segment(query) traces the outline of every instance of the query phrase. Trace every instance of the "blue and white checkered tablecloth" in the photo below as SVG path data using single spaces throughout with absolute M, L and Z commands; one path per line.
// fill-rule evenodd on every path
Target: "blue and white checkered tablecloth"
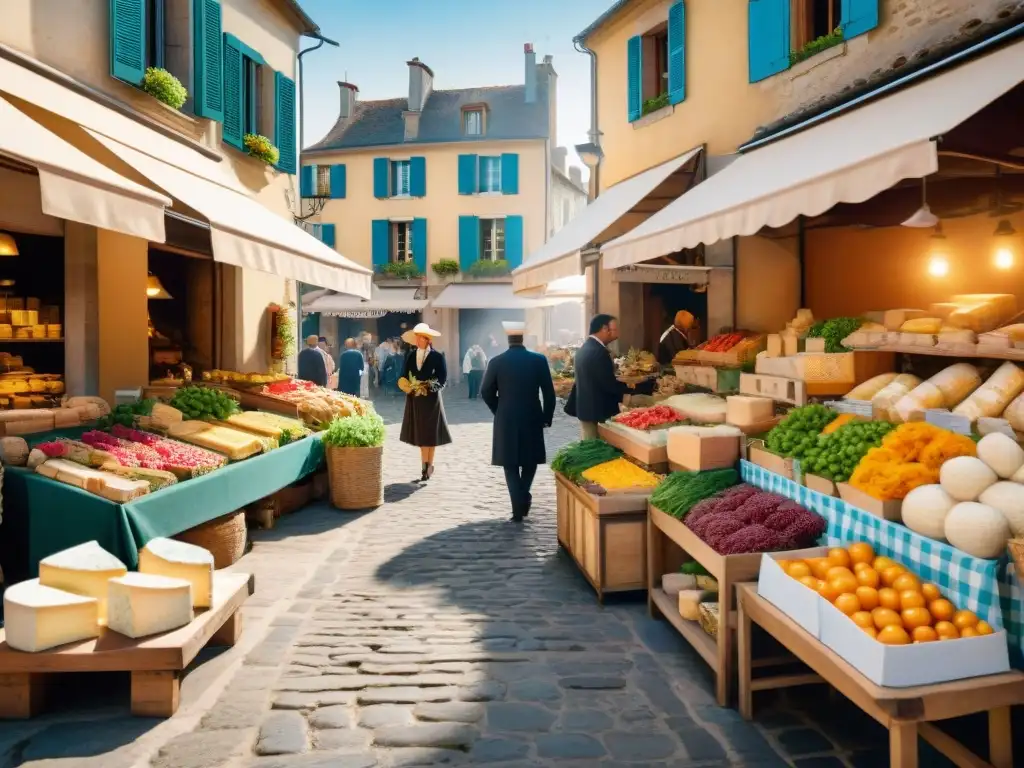
M 830 546 L 844 545 L 857 541 L 868 541 L 876 551 L 910 568 L 925 581 L 935 583 L 958 607 L 971 610 L 997 628 L 1006 628 L 1013 664 L 1019 668 L 1024 667 L 1024 592 L 1018 580 L 1014 566 L 1007 556 L 1000 560 L 987 560 L 970 556 L 948 544 L 924 537 L 897 523 L 890 522 L 851 505 L 838 498 L 824 495 L 752 463 L 741 461 L 741 476 L 744 482 L 787 497 L 826 518 L 828 525 L 826 535 Z

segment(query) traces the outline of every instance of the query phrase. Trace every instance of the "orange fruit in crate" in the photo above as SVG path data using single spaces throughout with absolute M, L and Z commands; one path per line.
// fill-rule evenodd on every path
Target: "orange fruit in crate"
M 921 592 L 929 603 L 933 601 L 941 598 L 941 593 L 939 589 L 935 584 L 928 583 L 921 586 Z
M 959 631 L 950 621 L 939 621 L 933 626 L 940 640 L 956 639 L 960 637 Z
M 974 626 L 968 626 L 961 629 L 960 634 L 960 638 L 978 637 L 981 635 Z
M 892 559 L 884 556 L 877 556 L 872 562 L 873 568 L 880 573 L 897 564 Z
M 810 567 L 803 561 L 795 561 L 788 564 L 787 573 L 793 578 L 798 579 L 812 575 Z
M 878 634 L 878 630 L 873 626 L 868 627 L 861 627 L 861 630 L 873 638 L 877 638 Z
M 852 570 L 845 566 L 833 566 L 828 569 L 826 576 L 826 580 L 831 580 L 839 576 L 852 576 L 854 575 Z
M 840 574 L 829 578 L 827 582 L 841 594 L 846 593 L 854 593 L 860 584 L 851 573 L 847 572 L 846 574 Z
M 928 626 L 920 626 L 913 629 L 911 633 L 912 640 L 919 643 L 937 641 L 939 638 L 935 628 Z
M 873 609 L 872 614 L 873 622 L 878 629 L 888 626 L 902 626 L 902 621 L 900 615 L 894 610 L 888 608 L 881 607 Z
M 827 576 L 828 571 L 832 566 L 828 559 L 823 557 L 818 558 L 813 558 L 805 561 L 811 569 L 811 573 L 818 579 L 825 580 Z
M 862 610 L 855 613 L 850 616 L 856 625 L 861 628 L 874 628 L 874 622 L 870 611 Z
M 888 625 L 879 630 L 877 640 L 883 644 L 900 645 L 910 644 L 910 637 L 906 630 L 902 627 L 897 625 Z
M 882 607 L 894 610 L 899 610 L 901 606 L 899 594 L 896 590 L 889 587 L 885 587 L 878 590 L 879 604 Z
M 850 553 L 846 550 L 841 548 L 831 548 L 826 557 L 833 566 L 840 566 L 848 568 L 852 566 L 852 561 Z
M 928 605 L 929 611 L 937 621 L 951 621 L 957 611 L 954 606 L 949 600 L 942 598 L 930 601 Z
M 926 605 L 926 601 L 923 595 L 915 590 L 908 589 L 900 592 L 900 606 L 901 610 L 905 610 L 913 608 L 924 608 Z
M 777 559 L 776 563 L 783 571 L 788 574 L 790 565 L 795 561 L 785 559 Z
M 901 613 L 904 628 L 911 630 L 921 627 L 931 626 L 932 618 L 926 608 L 920 607 L 905 608 Z
M 834 603 L 835 601 L 844 590 L 839 589 L 838 587 L 829 582 L 823 581 L 820 585 L 818 591 L 820 595 L 830 603 Z
M 881 572 L 882 583 L 889 587 L 893 587 L 897 579 L 907 572 L 904 567 L 897 565 L 893 565 Z
M 978 624 L 979 620 L 977 616 L 972 612 L 968 610 L 960 610 L 955 613 L 952 622 L 960 631 L 962 637 L 964 628 L 973 628 Z
M 835 607 L 843 613 L 849 616 L 861 611 L 861 604 L 855 593 L 844 593 L 839 595 L 835 602 Z
M 856 572 L 855 575 L 859 583 L 864 586 L 872 587 L 877 589 L 881 581 L 878 572 L 869 566 L 865 565 Z
M 901 592 L 911 590 L 919 592 L 921 588 L 920 580 L 913 574 L 908 572 L 899 575 L 893 582 L 892 587 Z
M 879 599 L 878 590 L 869 586 L 859 586 L 855 592 L 860 602 L 862 609 L 866 611 L 874 610 L 879 604 Z
M 855 564 L 871 564 L 875 558 L 874 551 L 870 544 L 863 542 L 857 542 L 849 546 L 848 550 L 851 560 Z
M 978 623 L 974 628 L 980 636 L 990 635 L 994 633 L 993 627 L 987 622 L 982 620 L 978 622 Z
M 810 575 L 799 578 L 798 581 L 814 591 L 818 591 L 820 580 Z

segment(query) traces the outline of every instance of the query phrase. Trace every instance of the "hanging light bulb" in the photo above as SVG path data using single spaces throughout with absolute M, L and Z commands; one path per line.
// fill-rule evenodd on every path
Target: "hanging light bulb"
M 939 219 L 930 209 L 927 202 L 927 180 L 924 176 L 922 179 L 922 205 L 911 217 L 902 222 L 901 226 L 912 228 L 930 228 L 939 225 Z
M 0 257 L 15 257 L 19 255 L 19 251 L 16 243 L 13 237 L 9 234 L 5 232 L 0 232 Z
M 999 247 L 996 251 L 994 259 L 995 266 L 999 269 L 1006 270 L 1012 268 L 1014 261 L 1014 256 L 1012 250 L 1007 247 Z
M 150 274 L 147 279 L 147 285 L 146 294 L 149 299 L 171 299 L 173 298 L 165 289 L 158 277 Z
M 937 255 L 931 257 L 928 264 L 928 272 L 931 276 L 939 278 L 947 276 L 949 271 L 949 265 L 948 260 L 943 256 Z
M 949 261 L 946 255 L 946 248 L 945 244 L 946 238 L 941 227 L 941 223 L 936 223 L 934 231 L 930 238 L 932 242 L 930 250 L 931 253 L 927 269 L 930 276 L 938 278 L 942 278 L 948 275 L 950 268 Z
M 1009 219 L 1001 219 L 998 223 L 993 235 L 996 240 L 996 248 L 994 256 L 994 263 L 997 269 L 1007 270 L 1013 267 L 1014 261 L 1014 252 L 1012 246 L 1012 239 L 1017 233 Z

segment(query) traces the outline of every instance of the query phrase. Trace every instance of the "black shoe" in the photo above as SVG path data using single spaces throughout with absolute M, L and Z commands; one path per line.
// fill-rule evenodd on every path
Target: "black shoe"
M 433 476 L 434 472 L 434 466 L 432 463 L 427 465 L 424 474 L 424 480 L 429 480 Z
M 424 463 L 422 467 L 420 482 L 425 482 L 429 479 L 428 470 L 428 464 Z
M 532 505 L 532 496 L 528 496 L 527 500 L 523 508 L 523 516 L 525 517 L 529 515 Z
M 518 524 L 522 524 L 524 521 L 524 516 L 517 514 L 513 514 L 512 519 L 511 517 L 510 522 Z

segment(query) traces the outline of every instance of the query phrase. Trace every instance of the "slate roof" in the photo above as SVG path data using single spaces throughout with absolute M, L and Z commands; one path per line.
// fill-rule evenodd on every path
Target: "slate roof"
M 547 86 L 538 72 L 537 97 L 534 103 L 526 103 L 524 85 L 499 86 L 432 91 L 421 114 L 417 139 L 405 141 L 403 112 L 408 108 L 408 97 L 373 101 L 357 101 L 353 117 L 343 120 L 339 119 L 325 137 L 305 150 L 311 152 L 388 145 L 408 145 L 460 141 L 464 142 L 547 138 L 549 130 Z M 486 136 L 463 136 L 461 107 L 473 104 L 487 104 Z
M 585 29 L 573 38 L 574 42 L 585 43 L 592 33 L 594 32 L 619 11 L 629 4 L 632 0 L 618 0 Z

